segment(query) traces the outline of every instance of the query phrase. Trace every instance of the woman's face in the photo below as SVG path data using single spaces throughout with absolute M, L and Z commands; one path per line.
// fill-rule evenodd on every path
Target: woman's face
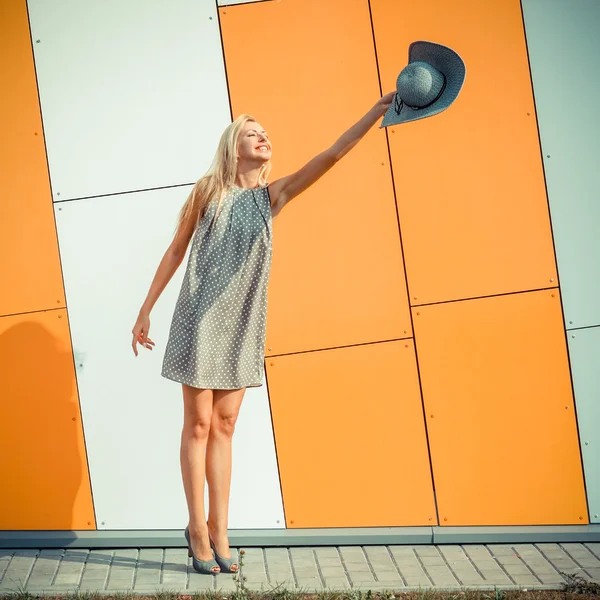
M 243 127 L 238 140 L 238 161 L 243 160 L 261 163 L 267 162 L 271 157 L 271 144 L 266 133 L 259 123 L 252 121 L 247 121 Z

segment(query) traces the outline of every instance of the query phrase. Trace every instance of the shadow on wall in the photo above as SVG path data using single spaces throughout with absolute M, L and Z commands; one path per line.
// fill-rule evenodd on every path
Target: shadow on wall
M 0 475 L 4 492 L 0 497 L 0 530 L 66 530 L 82 528 L 82 510 L 89 504 L 90 510 L 84 511 L 88 518 L 92 516 L 89 486 L 73 365 L 72 354 L 51 330 L 56 326 L 58 332 L 66 327 L 66 314 L 62 311 L 47 311 L 18 317 L 24 320 L 0 332 L 1 395 L 0 412 Z M 95 528 L 94 522 L 89 520 L 86 528 Z M 84 497 L 78 502 L 80 491 Z M 81 486 L 84 478 L 87 485 Z

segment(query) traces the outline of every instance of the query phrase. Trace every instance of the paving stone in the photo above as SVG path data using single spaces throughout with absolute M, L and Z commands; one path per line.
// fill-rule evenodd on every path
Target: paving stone
M 289 561 L 289 557 L 287 548 L 279 548 L 275 547 L 273 548 L 265 548 L 265 553 L 267 562 L 274 561 L 278 559 L 285 561 Z
M 511 564 L 505 565 L 505 570 L 513 576 L 516 574 L 525 574 L 533 576 L 527 566 L 521 563 L 522 564 Z
M 326 553 L 321 553 L 317 548 L 317 560 L 319 565 L 322 569 L 324 568 L 336 566 L 341 568 L 342 564 L 338 554 L 337 553 L 333 556 L 329 555 Z
M 289 550 L 293 558 L 309 557 L 313 557 L 313 547 L 290 547 Z
M 566 552 L 581 566 L 585 568 L 600 568 L 600 560 L 591 553 L 583 544 L 571 543 L 563 543 L 561 545 Z
M 366 562 L 366 558 L 364 553 L 361 547 L 349 546 L 340 547 L 340 552 L 342 560 L 346 563 L 357 563 L 361 564 Z
M 516 584 L 521 585 L 526 585 L 531 587 L 534 586 L 538 586 L 539 582 L 531 575 L 527 576 L 528 575 L 513 575 Z
M 429 566 L 445 566 L 446 562 L 443 557 L 439 556 L 420 556 L 421 561 L 426 568 L 429 568 Z
M 241 573 L 249 578 L 255 578 L 266 577 L 266 571 L 264 563 L 247 565 L 245 562 L 241 567 Z
M 408 558 L 400 559 L 395 558 L 396 565 L 400 568 L 412 568 L 417 567 L 422 568 L 421 563 L 416 557 L 410 558 L 406 557 Z
M 33 550 L 16 550 L 13 555 L 12 559 L 5 571 L 2 581 L 2 589 L 18 589 L 14 586 L 25 588 L 28 578 L 37 556 L 37 551 Z
M 273 571 L 269 570 L 268 575 L 268 579 L 271 581 L 277 581 L 289 579 L 293 579 L 293 574 L 290 569 L 289 571 L 277 570 Z
M 502 569 L 500 564 L 493 556 L 489 556 L 486 558 L 479 558 L 471 557 L 471 559 L 478 569 L 482 570 L 483 569 Z
M 291 575 L 287 576 L 277 575 L 273 575 L 269 574 L 269 583 L 273 585 L 284 585 L 287 589 L 291 589 L 295 588 L 295 583 L 294 579 Z
M 348 571 L 347 576 L 351 581 L 358 580 L 369 580 L 376 581 L 375 577 L 371 571 Z
M 415 545 L 414 549 L 416 553 L 419 557 L 439 557 L 440 555 L 439 551 L 436 546 L 425 546 Z
M 403 583 L 400 574 L 396 571 L 384 572 L 376 573 L 376 580 L 378 581 L 391 583 L 396 582 Z
M 314 567 L 309 568 L 295 569 L 295 575 L 297 580 L 303 579 L 307 579 L 318 578 L 319 576 L 318 570 Z
M 550 542 L 548 543 L 536 543 L 536 547 L 544 554 L 547 556 L 559 556 L 557 557 L 565 556 L 564 552 L 557 543 Z
M 85 563 L 88 557 L 88 552 L 80 550 L 66 550 L 59 564 L 54 581 L 54 586 L 62 585 L 79 584 L 85 567 Z
M 345 577 L 328 577 L 323 579 L 325 579 L 325 583 L 324 588 L 340 589 L 338 588 L 347 589 L 351 587 L 348 581 Z
M 335 559 L 339 560 L 339 555 L 337 549 L 333 547 L 316 547 L 315 550 L 319 560 L 328 558 Z
M 209 580 L 213 580 L 217 590 L 219 589 L 228 590 L 235 590 L 237 586 L 236 585 L 231 574 L 227 574 L 207 575 L 201 574 L 194 572 L 192 577 L 190 577 L 190 583 L 192 579 L 196 580 L 200 578 Z
M 244 555 L 240 555 L 240 559 L 241 558 L 245 564 L 256 563 L 264 563 L 264 556 L 261 548 L 252 548 L 245 551 Z
M 350 579 L 350 588 L 360 588 L 365 589 L 369 588 L 372 589 L 376 586 L 381 586 L 385 585 L 389 587 L 389 583 L 382 584 L 372 579 L 365 578 L 367 579 Z
M 391 549 L 393 558 L 397 565 L 420 565 L 420 562 L 415 553 L 409 554 L 396 554 L 395 550 Z
M 548 544 L 489 545 L 389 546 L 347 546 L 337 547 L 270 548 L 264 550 L 268 556 L 269 580 L 266 574 L 262 548 L 248 549 L 241 574 L 247 576 L 246 587 L 253 590 L 267 590 L 278 585 L 291 590 L 346 589 L 350 587 L 364 590 L 459 589 L 463 586 L 472 589 L 493 589 L 494 585 L 506 589 L 559 589 L 564 580 L 558 570 L 600 582 L 600 562 L 593 552 L 599 545 L 573 543 Z M 47 549 L 41 550 L 23 549 L 0 553 L 0 573 L 5 572 L 4 580 L 0 580 L 0 590 L 9 593 L 26 586 L 27 591 L 50 595 L 65 591 L 92 591 L 104 594 L 132 590 L 139 594 L 155 594 L 158 590 L 179 593 L 217 589 L 233 592 L 237 587 L 230 573 L 217 576 L 200 575 L 193 570 L 185 548 L 164 549 L 118 550 Z M 324 577 L 319 576 L 315 554 Z
M 36 589 L 45 588 L 51 586 L 63 555 L 63 550 L 42 550 L 32 567 L 31 573 L 27 583 L 27 590 L 30 591 Z
M 434 584 L 427 577 L 423 576 L 409 576 L 405 577 L 406 586 L 433 586 Z
M 500 569 L 480 569 L 482 576 L 486 581 L 495 580 L 499 580 L 508 582 L 512 582 L 509 576 L 505 572 Z
M 424 570 L 430 575 L 434 573 L 439 574 L 451 574 L 451 572 L 445 564 L 443 565 L 442 565 L 425 566 Z
M 160 583 L 155 585 L 139 586 L 135 586 L 131 591 L 136 594 L 143 594 L 152 595 L 167 592 L 184 593 L 186 590 L 181 590 L 166 586 L 162 586 Z M 114 591 L 109 592 L 114 594 Z
M 5 572 L 12 558 L 12 553 L 11 555 L 7 555 L 2 557 L 0 557 L 0 583 L 1 583 Z
M 361 572 L 372 573 L 371 569 L 368 563 L 364 562 L 365 563 L 345 563 L 345 567 L 348 572 Z
M 514 556 L 515 553 L 511 545 L 501 544 L 489 544 L 485 546 L 489 549 L 489 550 L 492 555 L 497 557 L 504 556 Z
M 320 578 L 316 577 L 313 578 L 307 577 L 303 578 L 297 578 L 297 589 L 306 588 L 310 590 L 315 590 L 315 589 L 319 590 L 323 588 L 322 582 L 321 582 Z
M 413 546 L 407 545 L 388 545 L 389 550 L 395 555 L 409 555 L 414 556 Z
M 309 565 L 315 565 L 316 561 L 314 555 L 312 554 L 305 556 L 297 556 L 292 553 L 291 562 L 294 565 L 302 566 Z
M 594 578 L 600 578 L 600 568 L 587 568 L 586 571 Z
M 202 575 L 195 572 L 194 573 L 195 576 L 191 576 L 187 584 L 186 589 L 187 593 L 192 593 L 196 591 L 214 590 L 216 583 L 215 584 L 216 577 L 208 575 Z
M 523 563 L 520 557 L 515 555 L 509 556 L 507 555 L 497 556 L 497 561 L 504 566 L 517 565 L 522 565 Z
M 326 566 L 321 566 L 320 571 L 323 577 L 330 576 L 338 577 L 345 576 L 345 572 L 342 566 L 340 565 L 338 566 L 334 566 L 330 567 Z

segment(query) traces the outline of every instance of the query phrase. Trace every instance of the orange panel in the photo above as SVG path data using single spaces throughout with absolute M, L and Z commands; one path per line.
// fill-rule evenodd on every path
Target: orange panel
M 347 156 L 311 188 L 290 203 L 274 221 L 274 253 L 269 295 L 269 313 L 267 329 L 267 354 L 278 354 L 411 336 L 411 325 L 385 133 L 375 126 Z M 270 134 L 274 149 L 274 168 L 271 180 L 294 171 L 330 145 L 380 98 L 368 3 L 363 0 L 290 0 L 233 6 L 220 9 L 227 69 L 234 116 L 246 111 L 254 115 Z M 253 67 L 247 53 L 250 43 L 257 58 Z
M 0 495 L 0 530 L 84 530 L 95 529 L 95 524 L 86 456 L 66 311 L 58 310 L 0 318 L 0 361 L 3 376 L 0 380 L 0 443 L 0 480 L 5 493 Z
M 0 103 L 0 128 L 3 142 L 0 146 L 0 186 L 2 190 L 2 215 L 0 219 L 0 271 L 3 287 L 0 297 L 0 315 L 11 314 L 64 306 L 65 298 L 63 289 L 40 113 L 25 0 L 3 0 L 0 4 L 0 77 L 4 83 Z
M 413 40 L 424 39 L 451 46 L 464 58 L 467 71 L 465 84 L 456 102 L 440 115 L 390 128 L 390 144 L 411 301 L 413 305 L 556 286 L 556 270 L 530 75 L 519 0 L 484 2 L 480 0 L 432 0 L 428 2 L 392 2 L 388 0 L 372 0 L 373 19 L 384 91 L 394 91 L 397 76 L 408 61 L 408 46 Z
M 348 347 L 267 359 L 267 375 L 287 527 L 427 526 L 437 524 L 422 406 L 413 343 L 409 340 Z
M 582 469 L 559 294 L 557 289 L 413 308 L 417 347 L 440 522 L 447 526 L 588 524 L 588 520 Z

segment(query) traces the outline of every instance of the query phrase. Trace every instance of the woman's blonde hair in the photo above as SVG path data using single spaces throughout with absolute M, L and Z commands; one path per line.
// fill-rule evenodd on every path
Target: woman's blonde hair
M 178 229 L 184 221 L 194 220 L 194 229 L 196 228 L 210 202 L 217 200 L 216 215 L 219 209 L 224 192 L 234 184 L 237 172 L 237 147 L 240 134 L 245 123 L 249 121 L 257 122 L 255 118 L 248 114 L 242 114 L 235 119 L 222 133 L 216 152 L 211 165 L 206 174 L 195 183 L 185 203 L 180 211 L 177 223 Z M 262 167 L 258 179 L 260 187 L 264 187 L 267 183 L 267 179 L 271 169 L 271 162 L 267 161 Z

